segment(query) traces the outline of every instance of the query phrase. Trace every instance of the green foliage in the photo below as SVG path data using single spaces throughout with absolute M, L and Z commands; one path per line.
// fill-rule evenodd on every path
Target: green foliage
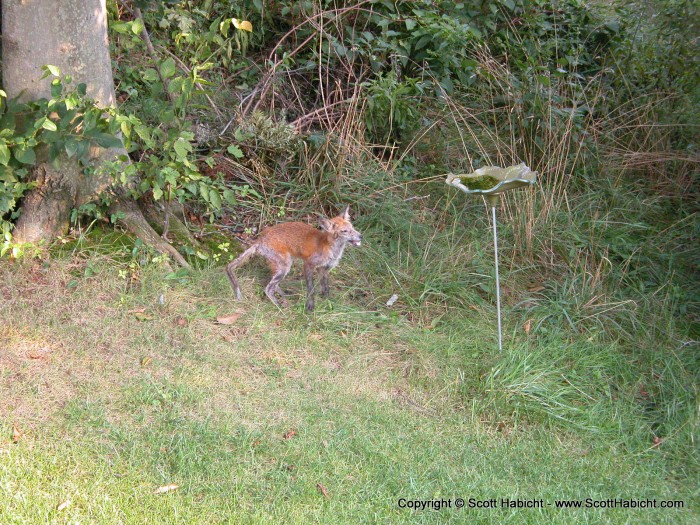
M 161 38 L 174 45 L 174 50 L 179 59 L 190 67 L 208 64 L 212 67 L 225 69 L 230 72 L 234 72 L 246 66 L 246 61 L 242 59 L 250 49 L 256 49 L 262 41 L 262 32 L 258 30 L 258 17 L 262 10 L 262 2 L 230 2 L 210 1 L 204 2 L 190 1 L 173 2 L 169 5 L 160 3 L 155 7 L 144 11 L 145 20 L 154 38 Z M 131 22 L 119 22 L 128 26 Z
M 87 97 L 85 83 L 72 87 L 70 75 L 62 77 L 59 68 L 47 64 L 42 78 L 53 77 L 51 81 L 51 98 L 22 103 L 15 100 L 5 100 L 0 106 L 0 185 L 0 232 L 2 236 L 0 247 L 0 255 L 4 255 L 10 247 L 12 224 L 19 214 L 18 204 L 23 195 L 36 185 L 29 179 L 30 169 L 38 163 L 49 162 L 57 169 L 67 159 L 76 159 L 87 169 L 90 147 L 96 145 L 106 148 L 121 147 L 121 141 L 116 134 L 117 130 L 116 123 L 111 119 Z M 0 101 L 7 96 L 2 91 Z
M 376 144 L 384 144 L 393 139 L 399 140 L 417 129 L 421 125 L 420 114 L 420 97 L 424 90 L 424 84 L 414 79 L 399 81 L 394 72 L 388 74 L 364 83 L 367 91 L 367 102 L 365 118 L 369 139 Z
M 115 174 L 123 184 L 127 184 L 134 198 L 149 195 L 155 200 L 199 203 L 212 221 L 225 204 L 236 204 L 239 196 L 258 196 L 249 186 L 225 184 L 220 173 L 211 170 L 215 164 L 212 158 L 198 155 L 190 118 L 193 111 L 201 111 L 201 104 L 210 83 L 203 75 L 214 68 L 227 67 L 234 69 L 232 44 L 238 41 L 240 56 L 248 42 L 249 30 L 232 27 L 241 23 L 236 19 L 222 18 L 224 12 L 231 13 L 230 9 L 219 3 L 208 3 L 200 8 L 180 4 L 164 5 L 144 13 L 147 23 L 160 15 L 160 21 L 148 28 L 155 29 L 154 38 L 168 30 L 178 49 L 178 61 L 169 55 L 153 63 L 152 57 L 144 57 L 147 63 L 145 68 L 136 61 L 125 61 L 118 64 L 119 91 L 123 99 L 121 114 L 114 114 L 133 162 Z M 139 19 L 112 24 L 113 44 L 119 51 L 144 52 Z M 237 144 L 229 144 L 229 153 L 238 158 L 244 156 Z M 205 164 L 211 175 L 202 175 L 199 164 Z
M 299 135 L 293 126 L 284 122 L 284 114 L 281 122 L 277 122 L 262 111 L 254 111 L 249 118 L 241 122 L 234 135 L 238 142 L 258 153 L 276 155 L 287 157 L 294 154 L 298 148 L 300 141 Z M 240 158 L 244 155 L 234 144 L 229 151 L 235 158 Z

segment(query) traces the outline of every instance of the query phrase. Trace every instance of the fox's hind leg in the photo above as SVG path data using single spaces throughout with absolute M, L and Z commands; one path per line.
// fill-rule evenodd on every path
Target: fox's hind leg
M 238 258 L 228 264 L 226 268 L 226 272 L 234 291 L 237 300 L 241 300 L 242 298 L 240 287 L 235 275 L 234 270 L 247 262 L 253 255 L 257 253 L 257 246 L 253 245 L 242 253 Z
M 272 272 L 272 276 L 265 288 L 265 293 L 272 302 L 278 306 L 287 306 L 287 302 L 284 298 L 284 294 L 278 285 L 290 271 L 292 264 L 292 260 L 291 256 L 285 257 L 273 252 L 264 254 L 268 261 Z M 277 295 L 281 298 L 278 300 L 276 296 Z

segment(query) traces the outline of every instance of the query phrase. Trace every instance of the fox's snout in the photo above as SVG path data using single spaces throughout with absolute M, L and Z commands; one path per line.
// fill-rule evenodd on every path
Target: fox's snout
M 351 231 L 342 233 L 348 243 L 354 246 L 361 246 L 362 236 L 358 231 L 351 227 Z

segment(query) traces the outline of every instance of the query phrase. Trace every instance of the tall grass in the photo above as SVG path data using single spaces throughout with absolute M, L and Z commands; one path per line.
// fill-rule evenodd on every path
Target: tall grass
M 586 80 L 574 74 L 557 74 L 535 62 L 527 72 L 494 58 L 485 47 L 474 54 L 478 90 L 458 86 L 454 93 L 400 101 L 416 105 L 422 117 L 421 125 L 401 141 L 374 144 L 368 139 L 365 74 L 336 56 L 348 74 L 336 76 L 343 68 L 318 74 L 324 105 L 315 107 L 304 95 L 308 79 L 275 66 L 268 72 L 281 88 L 267 91 L 271 109 L 303 107 L 294 122 L 307 136 L 293 153 L 266 154 L 245 165 L 246 176 L 263 197 L 260 225 L 293 217 L 314 222 L 316 213 L 331 214 L 347 203 L 365 240 L 360 250 L 347 250 L 338 276 L 344 299 L 361 303 L 361 312 L 339 305 L 318 327 L 344 333 L 367 334 L 371 326 L 411 324 L 442 341 L 440 333 L 449 334 L 436 365 L 460 369 L 466 362 L 484 371 L 477 379 L 459 378 L 444 386 L 459 407 L 472 406 L 471 417 L 522 425 L 543 423 L 642 454 L 663 450 L 685 472 L 697 471 L 698 417 L 696 411 L 700 365 L 696 356 L 698 288 L 696 278 L 698 206 L 693 198 L 698 159 L 692 152 L 674 151 L 674 124 L 660 113 L 672 100 L 668 94 L 653 94 L 618 104 L 606 69 Z M 494 353 L 494 307 L 493 254 L 487 210 L 477 199 L 468 200 L 444 185 L 444 172 L 468 172 L 485 165 L 509 165 L 521 162 L 540 173 L 535 188 L 506 193 L 499 208 L 506 350 L 503 354 Z M 385 304 L 394 294 L 399 298 L 390 308 Z

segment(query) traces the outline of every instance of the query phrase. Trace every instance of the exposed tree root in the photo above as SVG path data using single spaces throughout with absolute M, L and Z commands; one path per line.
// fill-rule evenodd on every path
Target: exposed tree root
M 119 220 L 126 228 L 130 232 L 143 241 L 147 245 L 152 247 L 159 252 L 172 257 L 180 266 L 190 269 L 192 268 L 182 255 L 171 245 L 160 236 L 147 221 L 143 211 L 135 201 L 121 197 L 116 197 L 110 206 L 110 213 L 115 214 L 121 212 Z
M 38 185 L 25 195 L 21 214 L 17 221 L 13 234 L 13 240 L 17 243 L 38 243 L 42 241 L 49 241 L 60 235 L 64 235 L 68 231 L 71 207 L 75 199 L 76 188 L 72 178 L 68 177 L 63 173 L 55 171 L 49 164 L 43 164 L 34 170 L 33 180 Z
M 18 244 L 31 243 L 36 244 L 42 241 L 50 241 L 68 232 L 71 209 L 96 197 L 81 199 L 78 193 L 83 178 L 77 166 L 66 162 L 60 170 L 55 170 L 48 164 L 41 164 L 34 169 L 33 179 L 38 185 L 25 196 L 20 217 L 13 232 L 13 241 Z M 121 220 L 128 231 L 156 250 L 173 258 L 182 267 L 191 268 L 185 258 L 165 239 L 160 236 L 149 223 L 147 218 L 157 223 L 163 224 L 163 215 L 143 202 L 140 208 L 138 203 L 124 196 L 116 195 L 109 211 L 113 214 L 121 211 L 124 216 Z M 180 207 L 176 206 L 170 211 L 169 224 L 170 230 L 179 241 L 197 247 L 198 243 L 176 214 L 182 211 Z M 106 183 L 96 189 L 104 191 Z
M 154 202 L 147 202 L 142 199 L 138 201 L 139 206 L 143 212 L 146 219 L 156 231 L 162 232 L 161 237 L 166 241 L 170 238 L 182 243 L 188 244 L 194 248 L 198 248 L 199 244 L 187 227 L 184 223 L 184 211 L 182 207 L 178 202 L 172 203 L 166 207 Z

